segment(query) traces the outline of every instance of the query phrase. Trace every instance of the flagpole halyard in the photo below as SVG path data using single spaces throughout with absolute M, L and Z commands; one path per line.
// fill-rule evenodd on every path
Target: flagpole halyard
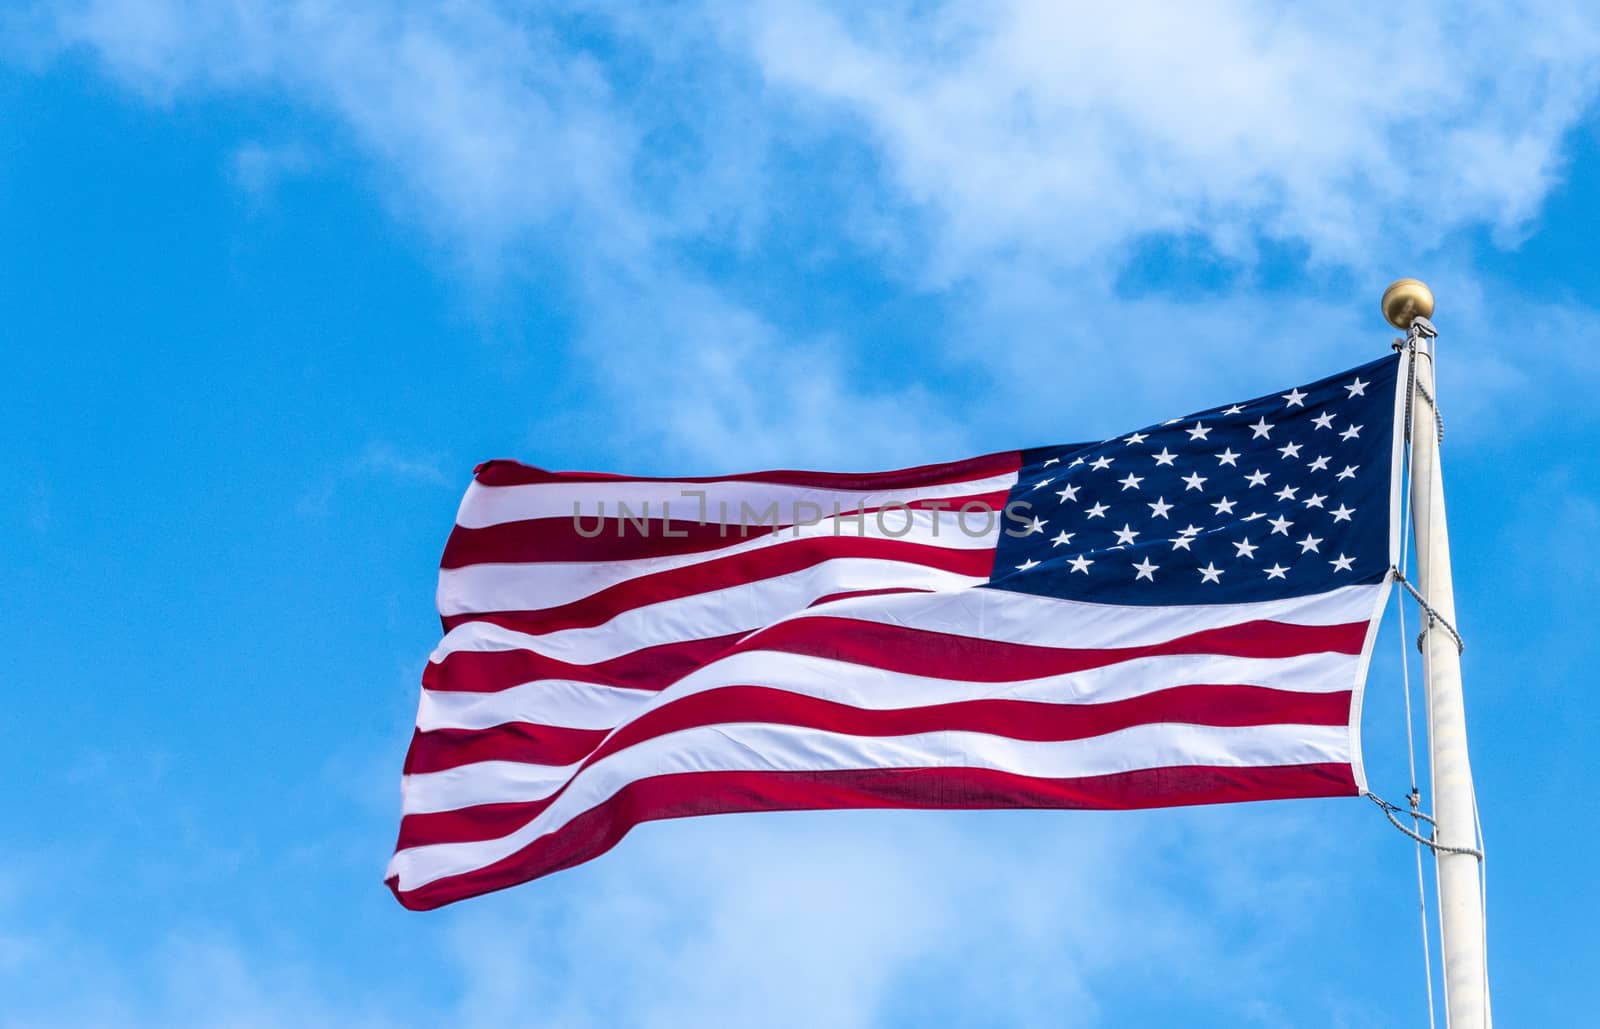
M 1411 498 L 1417 560 L 1416 586 L 1429 609 L 1419 643 L 1423 652 L 1435 839 L 1445 987 L 1447 1024 L 1462 1029 L 1488 1029 L 1490 1018 L 1475 800 L 1468 752 L 1458 640 L 1446 627 L 1457 623 L 1439 452 L 1439 423 L 1435 415 L 1433 293 L 1417 279 L 1401 279 L 1388 287 L 1380 302 L 1385 319 L 1407 333 L 1406 347 L 1412 375 L 1410 432 Z M 1419 403 L 1428 405 L 1427 413 L 1417 412 Z

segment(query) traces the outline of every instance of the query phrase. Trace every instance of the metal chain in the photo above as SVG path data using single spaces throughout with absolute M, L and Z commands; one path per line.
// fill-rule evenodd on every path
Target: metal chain
M 1377 796 L 1369 790 L 1364 794 L 1381 808 L 1393 826 L 1407 836 L 1428 847 L 1436 853 L 1457 854 L 1465 854 L 1473 856 L 1481 863 L 1484 859 L 1483 851 L 1475 848 L 1451 846 L 1436 842 L 1437 825 L 1432 817 L 1420 811 L 1420 796 L 1414 789 L 1410 797 L 1411 807 L 1409 812 L 1402 808 Z M 1404 826 L 1396 817 L 1396 813 L 1404 813 L 1427 822 L 1432 828 L 1427 838 Z
M 1413 395 L 1419 393 L 1427 402 L 1434 415 L 1437 439 L 1441 445 L 1445 434 L 1444 420 L 1433 395 L 1416 381 L 1414 363 L 1408 363 L 1408 384 L 1404 422 L 1405 426 L 1405 439 L 1409 443 L 1412 433 L 1412 413 Z M 1437 331 L 1429 321 L 1420 317 L 1415 319 L 1406 337 L 1396 338 L 1391 345 L 1396 352 L 1408 351 L 1416 357 L 1425 357 L 1431 362 L 1433 357 L 1426 348 L 1416 345 L 1419 339 L 1425 337 L 1431 339 L 1437 337 Z
M 1443 418 L 1433 397 L 1427 389 L 1419 383 L 1414 383 L 1415 391 L 1425 399 L 1433 412 L 1436 425 L 1436 433 L 1438 441 L 1442 445 L 1445 431 Z
M 1413 597 L 1428 617 L 1428 627 L 1418 634 L 1417 643 L 1419 652 L 1423 651 L 1424 644 L 1428 631 L 1436 624 L 1440 626 L 1452 637 L 1458 648 L 1458 653 L 1464 653 L 1464 640 L 1454 626 L 1436 611 L 1427 600 L 1397 567 L 1391 565 L 1391 571 L 1395 578 Z

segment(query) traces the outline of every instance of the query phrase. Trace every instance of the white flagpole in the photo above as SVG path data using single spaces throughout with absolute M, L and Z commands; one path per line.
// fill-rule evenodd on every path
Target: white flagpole
M 1468 751 L 1452 576 L 1439 452 L 1439 423 L 1436 417 L 1433 357 L 1435 332 L 1429 319 L 1435 300 L 1426 286 L 1414 279 L 1403 279 L 1390 286 L 1382 298 L 1385 318 L 1407 332 L 1413 379 L 1411 395 L 1411 498 L 1417 558 L 1416 588 L 1431 611 L 1424 611 L 1421 642 L 1425 676 L 1436 859 L 1444 971 L 1447 1025 L 1460 1029 L 1489 1029 L 1490 1017 L 1475 800 Z

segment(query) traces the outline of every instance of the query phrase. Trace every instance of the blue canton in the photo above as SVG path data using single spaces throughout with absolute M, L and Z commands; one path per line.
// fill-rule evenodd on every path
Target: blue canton
M 989 586 L 1034 594 L 1120 604 L 1238 603 L 1312 594 L 1345 585 L 1380 581 L 1389 567 L 1391 480 L 1398 355 L 1308 385 L 1172 420 L 1098 443 L 1025 450 L 1017 484 L 1008 497 L 1007 514 Z

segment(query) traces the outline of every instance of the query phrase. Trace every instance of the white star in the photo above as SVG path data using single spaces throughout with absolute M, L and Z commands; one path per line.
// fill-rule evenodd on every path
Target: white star
M 1200 535 L 1203 530 L 1195 526 L 1192 523 L 1180 531 L 1180 535 L 1186 536 L 1191 538 Z
M 1326 496 L 1319 494 L 1314 494 L 1301 502 L 1308 508 L 1315 507 L 1320 509 L 1323 508 Z
M 1338 558 L 1330 560 L 1330 564 L 1334 566 L 1332 570 L 1336 572 L 1343 571 L 1352 570 L 1353 558 L 1347 557 L 1341 552 Z
M 1324 540 L 1321 538 L 1315 538 L 1309 532 L 1303 541 L 1298 541 L 1298 545 L 1302 548 L 1302 553 L 1313 552 L 1319 552 L 1319 544 Z
M 1038 566 L 1040 562 L 1030 559 L 1015 567 L 1019 571 L 1026 571 Z
M 1303 407 L 1303 401 L 1306 395 L 1296 388 L 1289 393 L 1281 398 L 1287 401 L 1287 407 Z
M 1173 545 L 1172 549 L 1175 551 L 1181 549 L 1189 551 L 1194 538 L 1185 535 L 1181 535 L 1168 541 Z
M 1166 503 L 1163 498 L 1159 498 L 1156 502 L 1147 504 L 1152 510 L 1152 517 L 1159 517 L 1164 519 L 1168 517 L 1168 513 L 1174 505 Z
M 1340 435 L 1342 439 L 1347 441 L 1353 439 L 1358 438 L 1360 431 L 1363 426 L 1359 425 L 1351 425 Z
M 1046 478 L 1035 484 L 1031 489 L 1035 490 L 1051 483 L 1054 480 L 1051 478 Z
M 1103 470 L 1111 465 L 1114 459 L 1102 456 L 1091 463 L 1092 470 Z
M 1364 396 L 1365 387 L 1371 383 L 1363 382 L 1358 376 L 1352 384 L 1346 387 L 1349 395 L 1347 399 L 1360 395 Z
M 1292 442 L 1278 449 L 1284 460 L 1292 457 L 1297 458 L 1301 449 L 1301 445 Z
M 1132 530 L 1130 525 L 1126 523 L 1121 530 L 1114 530 L 1119 544 L 1124 545 L 1133 545 L 1135 538 L 1140 534 L 1137 530 Z
M 1243 408 L 1236 404 L 1221 412 L 1225 416 L 1229 416 L 1238 414 L 1242 412 Z
M 1046 522 L 1035 515 L 1022 535 L 1029 535 L 1042 532 Z
M 1335 523 L 1346 521 L 1350 521 L 1355 510 L 1342 504 L 1338 508 L 1331 512 Z
M 1201 490 L 1206 479 L 1197 473 L 1192 473 L 1188 476 L 1182 477 L 1187 484 L 1186 490 Z
M 1258 469 L 1246 477 L 1251 487 L 1253 487 L 1265 485 L 1269 477 L 1269 473 L 1264 473 Z
M 1070 561 L 1072 572 L 1081 572 L 1088 575 L 1088 566 L 1094 563 L 1093 559 L 1089 559 L 1081 554 Z
M 1054 464 L 1060 463 L 1060 458 L 1058 457 L 1046 460 L 1041 467 L 1048 467 Z
M 1326 455 L 1318 457 L 1308 464 L 1308 470 L 1315 471 L 1326 470 L 1329 458 Z
M 1136 476 L 1130 472 L 1123 480 L 1117 480 L 1121 483 L 1123 491 L 1130 489 L 1137 489 L 1143 480 L 1142 477 Z
M 1078 486 L 1069 484 L 1056 493 L 1062 503 L 1069 501 L 1077 500 Z
M 1204 427 L 1202 423 L 1197 422 L 1194 426 L 1186 430 L 1192 440 L 1205 440 L 1212 429 Z
M 1287 568 L 1275 563 L 1271 568 L 1264 569 L 1269 579 L 1282 579 L 1286 577 Z
M 1266 422 L 1264 417 L 1263 417 L 1249 427 L 1253 429 L 1253 434 L 1252 439 L 1261 438 L 1266 438 L 1270 439 L 1270 431 L 1274 426 Z
M 1288 529 L 1294 524 L 1280 515 L 1276 518 L 1269 520 L 1269 524 L 1273 525 L 1272 534 L 1279 534 L 1288 535 Z
M 1087 517 L 1091 519 L 1104 516 L 1105 511 L 1108 510 L 1108 506 L 1098 502 L 1090 508 L 1086 510 Z
M 1148 435 L 1137 432 L 1125 438 L 1125 445 L 1143 444 Z
M 1167 466 L 1172 465 L 1177 455 L 1171 453 L 1165 446 L 1162 451 L 1156 454 L 1152 455 L 1156 461 L 1158 466 Z
M 1334 420 L 1334 416 L 1326 411 L 1313 419 L 1314 424 L 1317 429 L 1326 429 L 1331 428 Z
M 1358 466 L 1348 465 L 1337 475 L 1337 479 L 1342 480 L 1354 477 L 1358 469 Z
M 1222 465 L 1235 466 L 1239 455 L 1231 451 L 1230 447 L 1215 455 Z
M 1058 534 L 1052 541 L 1052 547 L 1070 543 L 1075 534 L 1061 530 Z
M 1154 582 L 1154 573 L 1160 566 L 1153 564 L 1147 556 L 1142 562 L 1133 564 L 1132 567 L 1137 570 L 1136 580 L 1145 579 Z
M 1242 541 L 1234 543 L 1236 550 L 1236 557 L 1253 559 L 1254 553 L 1259 547 L 1250 543 L 1247 536 Z
M 1198 569 L 1202 577 L 1202 583 L 1210 582 L 1220 584 L 1220 577 L 1223 571 L 1216 568 L 1213 562 L 1209 562 L 1205 568 Z
M 1245 516 L 1242 520 L 1247 522 L 1257 520 L 1265 517 L 1265 513 L 1261 512 L 1253 512 L 1251 515 Z
M 1222 499 L 1212 504 L 1215 511 L 1218 515 L 1227 514 L 1232 514 L 1236 503 L 1223 496 Z
M 1083 464 L 1086 460 L 1081 456 L 1075 458 L 1073 462 L 1069 465 L 1069 469 L 1072 467 L 1076 467 Z
M 1293 500 L 1297 497 L 1298 487 L 1285 486 L 1276 493 L 1276 498 L 1281 501 Z

